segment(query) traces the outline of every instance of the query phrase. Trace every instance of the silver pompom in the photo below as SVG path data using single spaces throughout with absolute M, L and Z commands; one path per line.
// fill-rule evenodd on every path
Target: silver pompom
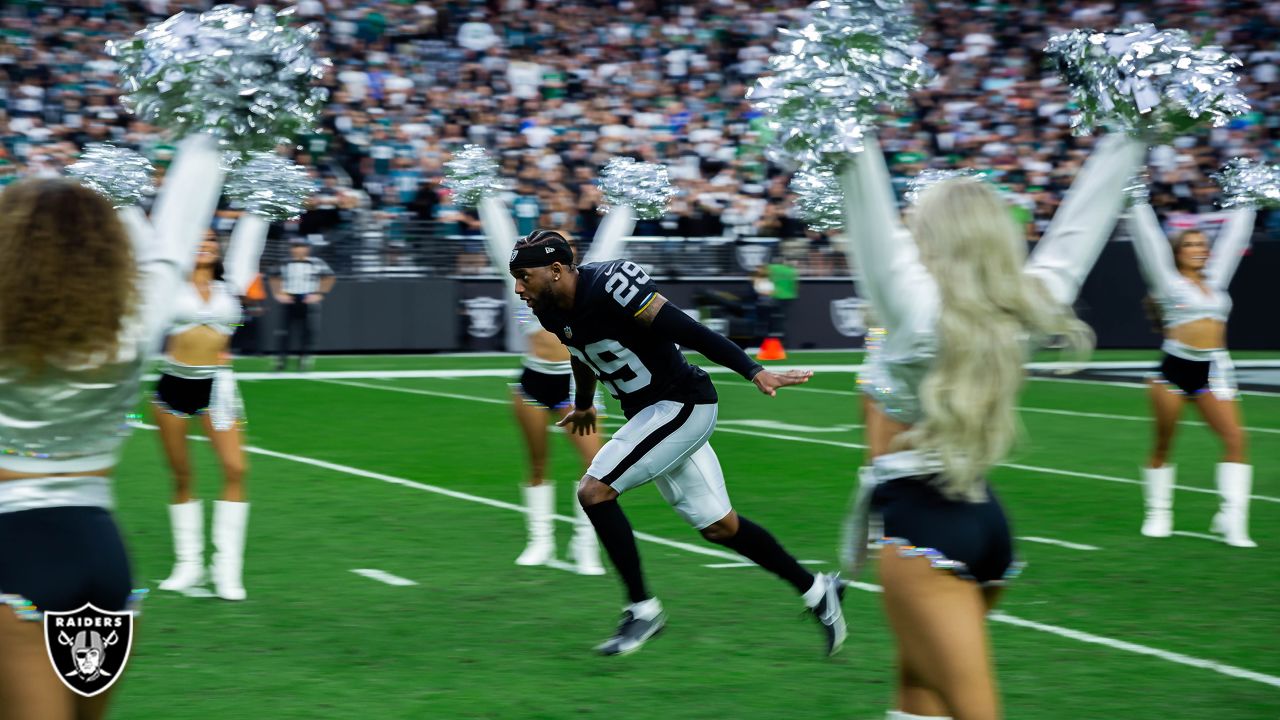
M 1130 180 L 1123 190 L 1127 198 L 1129 206 L 1141 205 L 1145 205 L 1150 203 L 1149 175 L 1144 171 L 1138 171 Z
M 224 191 L 228 198 L 244 205 L 246 211 L 273 221 L 283 221 L 303 214 L 307 202 L 316 190 L 316 184 L 306 168 L 274 153 L 264 152 L 252 152 L 229 170 Z
M 445 163 L 445 177 L 442 183 L 452 191 L 456 202 L 463 207 L 474 207 L 485 197 L 504 189 L 499 176 L 499 166 L 482 146 L 475 145 L 466 145 L 463 149 L 453 154 L 452 158 Z
M 829 166 L 805 167 L 793 175 L 789 188 L 796 195 L 795 204 L 810 228 L 820 232 L 842 228 L 844 224 L 843 209 L 843 191 L 839 181 L 838 171 Z
M 904 193 L 904 200 L 910 206 L 914 206 L 928 189 L 944 181 L 958 179 L 983 180 L 982 176 L 973 170 L 961 169 L 930 169 L 923 170 L 910 180 Z
M 927 83 L 935 74 L 924 58 L 926 48 L 918 42 L 919 31 L 906 0 L 826 0 L 811 4 L 801 26 L 780 30 L 779 53 L 770 59 L 770 75 L 759 78 L 746 97 L 763 112 L 774 136 L 769 158 L 784 165 L 790 162 L 803 166 L 838 163 L 863 150 L 864 128 L 875 122 L 884 106 L 897 109 L 905 105 L 910 93 Z
M 111 145 L 94 143 L 86 146 L 78 161 L 68 166 L 66 172 L 108 199 L 117 208 L 139 205 L 144 198 L 155 192 L 154 166 L 144 156 L 132 150 Z
M 1247 158 L 1235 158 L 1227 163 L 1221 171 L 1213 176 L 1222 189 L 1224 196 L 1221 202 L 1222 208 L 1253 207 L 1267 209 L 1280 208 L 1280 166 L 1257 163 Z
M 107 42 L 107 52 L 119 62 L 124 105 L 145 121 L 170 129 L 178 137 L 204 131 L 219 137 L 225 147 L 239 151 L 268 150 L 312 130 L 326 100 L 328 91 L 315 85 L 331 65 L 330 60 L 315 58 L 310 47 L 320 32 L 316 26 L 292 27 L 285 25 L 293 10 L 277 12 L 266 6 L 258 6 L 252 13 L 231 5 L 221 5 L 201 14 L 181 13 L 143 29 L 127 40 Z
M 667 169 L 664 165 L 637 161 L 629 157 L 618 157 L 610 160 L 601 171 L 598 180 L 605 202 L 598 210 L 606 214 L 611 206 L 630 206 L 639 220 L 657 220 L 666 214 L 669 202 L 679 192 L 670 183 Z
M 1218 46 L 1197 47 L 1185 30 L 1160 31 L 1152 24 L 1140 24 L 1103 33 L 1082 29 L 1050 38 L 1045 53 L 1054 60 L 1063 79 L 1070 85 L 1073 100 L 1079 111 L 1071 120 L 1075 134 L 1088 134 L 1100 124 L 1113 124 L 1125 132 L 1144 134 L 1154 141 L 1166 140 L 1202 125 L 1222 126 L 1235 116 L 1248 111 L 1249 103 L 1237 86 L 1236 70 L 1242 62 Z

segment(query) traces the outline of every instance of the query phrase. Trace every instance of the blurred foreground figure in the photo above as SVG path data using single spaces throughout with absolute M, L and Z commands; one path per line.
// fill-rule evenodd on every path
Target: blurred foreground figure
M 925 190 L 909 217 L 910 230 L 901 224 L 882 151 L 873 136 L 842 172 L 846 229 L 870 304 L 888 332 L 876 353 L 871 392 L 879 408 L 870 441 L 877 452 L 860 504 L 882 529 L 879 567 L 887 615 L 897 638 L 900 661 L 898 707 L 888 717 L 992 720 L 1001 716 L 985 622 L 1003 583 L 1017 572 L 1010 527 L 1001 504 L 985 478 L 990 468 L 1003 461 L 1017 436 L 1016 402 L 1024 377 L 1023 365 L 1037 340 L 1058 336 L 1082 354 L 1092 348 L 1092 333 L 1069 308 L 1123 209 L 1123 187 L 1144 154 L 1144 144 L 1119 136 L 1102 139 L 1029 261 L 1021 234 L 996 191 L 977 179 L 949 179 Z M 866 545 L 866 531 L 849 533 L 845 558 L 861 558 Z
M 47 611 L 75 611 L 89 602 L 102 611 L 125 611 L 135 598 L 126 551 L 112 516 L 112 474 L 138 398 L 141 374 L 170 321 L 172 298 L 191 270 L 196 248 L 213 213 L 221 185 L 220 157 L 211 138 L 196 135 L 183 141 L 156 204 L 154 232 L 139 208 L 125 208 L 117 214 L 106 200 L 76 182 L 62 179 L 31 179 L 13 184 L 0 197 L 0 317 L 0 602 L 0 717 L 64 720 L 102 717 L 111 690 L 89 698 L 74 695 L 59 679 L 46 650 L 41 615 Z M 76 640 L 73 650 L 100 659 L 105 647 Z

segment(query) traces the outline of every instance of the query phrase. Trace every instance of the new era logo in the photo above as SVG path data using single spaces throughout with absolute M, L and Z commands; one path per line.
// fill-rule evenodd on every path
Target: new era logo
M 556 251 L 555 250 L 555 249 L 551 247 L 545 247 L 544 249 L 544 253 L 546 254 L 550 254 Z

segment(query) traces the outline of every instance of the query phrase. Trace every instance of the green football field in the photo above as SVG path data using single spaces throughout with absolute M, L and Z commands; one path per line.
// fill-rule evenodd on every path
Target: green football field
M 652 487 L 636 489 L 621 501 L 638 533 L 648 580 L 669 611 L 669 627 L 639 653 L 624 658 L 598 658 L 590 649 L 612 631 L 623 601 L 615 576 L 580 577 L 560 569 L 515 567 L 525 539 L 519 487 L 526 466 L 503 372 L 519 365 L 514 356 L 320 358 L 312 374 L 247 374 L 240 380 L 249 415 L 251 517 L 243 604 L 152 591 L 146 600 L 129 667 L 116 693 L 112 718 L 589 718 L 669 720 L 688 718 L 881 718 L 893 695 L 893 647 L 871 570 L 845 596 L 850 638 L 840 656 L 824 658 L 821 635 L 788 585 L 702 539 L 671 511 Z M 1026 571 L 1007 593 L 991 625 L 1007 717 L 1254 720 L 1280 717 L 1280 394 L 1249 393 L 1242 400 L 1256 474 L 1251 528 L 1259 549 L 1235 549 L 1204 537 L 1216 506 L 1212 475 L 1218 443 L 1190 409 L 1176 442 L 1175 528 L 1184 534 L 1158 541 L 1139 535 L 1142 507 L 1138 468 L 1150 443 L 1145 392 L 1137 386 L 1046 379 L 1029 381 L 1021 402 L 1028 439 L 992 479 L 1013 519 Z M 716 374 L 721 422 L 713 439 L 736 510 L 768 528 L 799 558 L 833 570 L 838 530 L 862 455 L 851 353 L 794 354 L 785 365 L 823 368 L 808 385 L 768 398 L 734 375 Z M 117 475 L 118 515 L 131 549 L 137 586 L 155 588 L 173 561 L 166 513 L 169 481 L 154 431 L 141 429 L 131 438 Z M 566 440 L 552 438 L 560 515 L 572 516 L 573 486 L 581 471 Z M 199 489 L 206 500 L 217 497 L 220 478 L 209 446 L 195 447 Z M 1099 354 L 1098 360 L 1152 359 L 1153 352 Z M 565 553 L 571 526 L 561 521 L 556 538 Z M 244 371 L 267 370 L 266 360 L 240 361 Z

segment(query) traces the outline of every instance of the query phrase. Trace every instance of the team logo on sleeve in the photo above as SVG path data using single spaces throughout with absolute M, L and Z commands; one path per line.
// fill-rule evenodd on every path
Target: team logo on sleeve
M 830 314 L 833 325 L 840 334 L 845 337 L 859 337 L 865 335 L 867 331 L 864 309 L 867 301 L 856 297 L 831 300 Z
M 46 646 L 53 668 L 65 685 L 74 692 L 85 697 L 92 697 L 106 691 L 118 680 L 126 665 L 131 649 L 133 625 L 133 613 L 129 611 L 112 612 L 100 610 L 90 603 L 76 610 L 68 612 L 44 612 L 44 622 Z

